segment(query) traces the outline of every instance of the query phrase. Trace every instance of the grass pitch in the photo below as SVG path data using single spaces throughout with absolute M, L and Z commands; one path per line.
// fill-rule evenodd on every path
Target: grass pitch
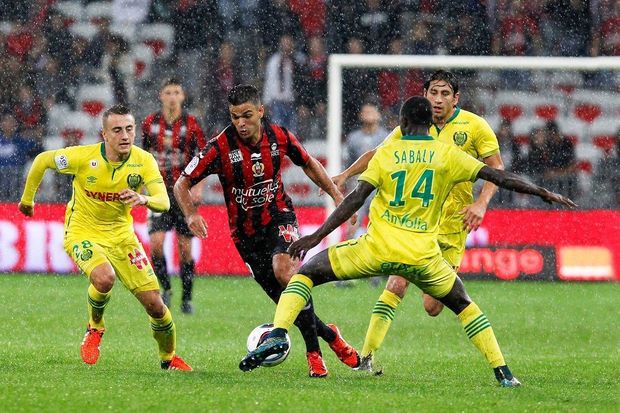
M 245 338 L 256 325 L 271 321 L 275 307 L 252 279 L 244 278 L 205 278 L 196 280 L 194 305 L 197 313 L 189 317 L 179 312 L 180 286 L 176 278 L 172 309 L 178 332 L 178 352 L 196 369 L 192 373 L 161 371 L 146 316 L 138 302 L 118 283 L 106 313 L 106 333 L 102 342 L 102 355 L 96 366 L 87 366 L 80 360 L 79 349 L 86 323 L 86 279 L 76 276 L 0 275 L 0 412 L 261 412 L 340 412 L 473 411 L 608 412 L 619 411 L 620 331 L 618 324 L 619 284 L 506 283 L 465 281 L 470 294 L 488 316 L 511 368 L 524 385 L 519 389 L 498 388 L 492 373 L 477 350 L 470 344 L 454 316 L 446 310 L 437 318 L 430 318 L 423 312 L 419 292 L 413 288 L 398 310 L 392 329 L 376 360 L 385 368 L 384 376 L 375 377 L 352 371 L 340 363 L 324 343 L 323 353 L 331 375 L 325 379 L 308 378 L 303 342 L 297 330 L 291 332 L 293 346 L 288 360 L 280 366 L 243 373 L 236 366 L 245 352 Z M 313 292 L 318 313 L 324 321 L 337 323 L 348 341 L 361 348 L 372 307 L 382 288 L 373 288 L 366 282 L 359 282 L 352 288 L 318 287 Z

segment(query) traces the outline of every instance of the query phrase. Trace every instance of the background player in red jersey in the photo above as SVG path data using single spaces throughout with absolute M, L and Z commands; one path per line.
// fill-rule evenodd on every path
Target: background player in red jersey
M 285 192 L 282 181 L 280 167 L 285 155 L 295 164 L 301 167 L 308 177 L 334 199 L 338 205 L 344 197 L 330 179 L 322 165 L 305 150 L 292 132 L 263 118 L 264 112 L 257 89 L 250 85 L 237 85 L 229 92 L 228 98 L 231 123 L 200 152 L 187 166 L 175 185 L 174 192 L 177 201 L 193 234 L 201 238 L 207 237 L 207 225 L 193 204 L 190 189 L 210 174 L 217 174 L 224 190 L 232 238 L 238 251 L 254 278 L 273 301 L 277 303 L 284 288 L 299 266 L 299 262 L 292 259 L 287 250 L 288 246 L 299 237 L 297 220 L 290 197 Z M 341 361 L 351 367 L 359 366 L 359 357 L 357 351 L 345 342 L 335 324 L 325 325 L 314 313 L 313 304 L 311 300 L 294 322 L 300 330 L 306 345 L 310 377 L 325 377 L 328 373 L 322 358 L 317 335 L 325 340 Z
M 170 211 L 163 213 L 149 213 L 148 223 L 153 266 L 163 290 L 162 296 L 166 305 L 170 306 L 171 294 L 171 285 L 164 254 L 163 247 L 166 232 L 173 229 L 176 231 L 180 262 L 180 276 L 183 288 L 181 309 L 183 313 L 190 314 L 194 311 L 191 303 L 194 271 L 194 263 L 191 252 L 191 242 L 192 234 L 185 221 L 181 210 L 175 201 L 173 194 L 173 187 L 176 180 L 181 174 L 183 168 L 198 152 L 206 143 L 203 132 L 196 118 L 182 109 L 185 96 L 179 79 L 170 78 L 163 82 L 160 91 L 161 110 L 148 115 L 142 124 L 142 147 L 153 155 L 157 161 L 166 186 L 171 203 Z M 192 190 L 192 202 L 200 202 L 202 193 L 199 185 Z

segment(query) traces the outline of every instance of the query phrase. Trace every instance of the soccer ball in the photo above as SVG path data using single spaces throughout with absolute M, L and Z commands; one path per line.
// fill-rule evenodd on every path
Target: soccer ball
M 248 352 L 254 351 L 266 338 L 273 329 L 275 327 L 270 323 L 266 323 L 258 326 L 252 330 L 247 339 L 247 343 L 246 344 Z M 275 354 L 268 357 L 261 363 L 261 366 L 266 367 L 273 367 L 283 362 L 287 357 L 290 351 L 291 345 L 290 335 L 286 334 L 286 339 L 289 345 L 287 350 L 282 355 Z

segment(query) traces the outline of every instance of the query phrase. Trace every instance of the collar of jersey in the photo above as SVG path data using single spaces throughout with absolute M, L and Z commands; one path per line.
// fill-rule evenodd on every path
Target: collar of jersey
M 105 142 L 101 142 L 100 149 L 101 155 L 106 162 L 111 165 L 113 164 L 107 159 L 107 158 L 105 154 Z M 128 161 L 131 156 L 131 151 L 129 155 L 124 161 L 122 161 L 119 166 L 114 167 L 115 170 L 120 168 L 121 167 Z
M 444 125 L 444 127 L 453 120 L 457 117 L 460 112 L 461 108 L 457 106 L 453 115 L 448 119 Z M 433 125 L 437 131 L 438 133 L 444 128 L 440 129 L 433 123 Z
M 434 138 L 432 136 L 428 135 L 403 135 L 401 139 L 404 140 L 433 140 Z

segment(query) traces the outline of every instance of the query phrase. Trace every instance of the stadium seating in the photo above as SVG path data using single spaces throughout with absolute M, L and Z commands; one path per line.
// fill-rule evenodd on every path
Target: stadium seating
M 95 24 L 99 22 L 103 18 L 107 19 L 112 20 L 112 1 L 96 1 L 98 2 L 93 2 L 86 5 L 85 10 L 86 19 L 90 22 Z
M 174 28 L 168 24 L 158 23 L 156 24 L 146 24 L 141 27 L 137 34 L 137 40 L 152 48 L 155 56 L 165 58 L 170 56 L 172 52 L 174 37 Z
M 61 1 L 54 4 L 54 8 L 66 18 L 64 20 L 66 25 L 71 25 L 82 20 L 85 15 L 85 12 L 82 3 L 78 1 Z
M 110 85 L 104 84 L 87 84 L 81 86 L 77 94 L 77 98 L 78 108 L 93 117 L 99 115 L 107 107 L 111 105 L 114 101 Z

